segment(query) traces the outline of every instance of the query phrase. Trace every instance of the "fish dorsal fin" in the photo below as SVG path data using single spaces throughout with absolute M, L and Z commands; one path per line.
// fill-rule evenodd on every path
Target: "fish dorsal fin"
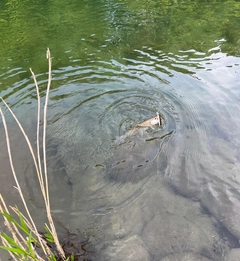
M 157 115 L 159 126 L 160 128 L 162 124 L 161 123 L 161 118 L 159 113 L 157 111 Z

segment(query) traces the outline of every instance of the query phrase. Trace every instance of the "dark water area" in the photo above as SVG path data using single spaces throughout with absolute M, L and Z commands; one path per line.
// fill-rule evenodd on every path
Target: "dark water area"
M 36 117 L 37 101 L 35 87 L 29 71 L 30 66 L 36 74 L 43 103 L 47 82 L 47 61 L 45 56 L 46 48 L 50 48 L 53 59 L 52 83 L 48 111 L 47 148 L 50 191 L 52 211 L 61 232 L 63 226 L 88 242 L 89 250 L 89 260 L 118 261 L 127 260 L 131 261 L 220 260 L 228 261 L 239 260 L 240 252 L 240 109 L 240 1 L 112 1 L 21 1 L 4 1 L 0 2 L 0 94 L 16 113 L 34 144 L 36 143 Z M 1 103 L 6 116 L 11 137 L 15 166 L 34 217 L 40 228 L 45 221 L 43 205 L 31 158 L 25 143 L 16 125 Z M 9 204 L 21 206 L 10 172 L 3 128 L 0 124 L 0 149 L 1 175 L 0 190 Z M 141 122 L 155 116 L 157 111 L 162 115 L 163 123 L 161 127 L 141 129 L 122 140 L 122 136 L 130 129 Z M 0 260 L 6 260 L 6 254 L 0 251 Z

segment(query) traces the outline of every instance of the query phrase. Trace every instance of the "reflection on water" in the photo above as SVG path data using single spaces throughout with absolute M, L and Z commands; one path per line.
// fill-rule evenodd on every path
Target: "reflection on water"
M 73 232 L 78 231 L 95 249 L 89 258 L 93 260 L 115 261 L 196 260 L 223 260 L 232 261 L 239 254 L 240 226 L 238 221 L 240 215 L 239 172 L 240 168 L 239 109 L 239 68 L 238 45 L 229 47 L 229 53 L 225 51 L 231 42 L 217 32 L 208 35 L 207 12 L 203 12 L 205 19 L 191 19 L 195 11 L 210 6 L 196 1 L 184 5 L 177 9 L 179 13 L 171 13 L 178 5 L 172 3 L 161 8 L 153 1 L 147 1 L 144 7 L 139 2 L 126 5 L 125 1 L 107 1 L 103 6 L 98 2 L 99 16 L 92 16 L 98 12 L 91 6 L 96 1 L 89 1 L 80 15 L 84 26 L 90 30 L 82 30 L 81 39 L 76 30 L 71 43 L 65 39 L 66 46 L 53 49 L 54 59 L 52 90 L 50 94 L 48 121 L 48 165 L 50 176 L 52 210 L 57 219 Z M 36 122 L 35 118 L 36 102 L 35 88 L 26 69 L 16 65 L 19 61 L 8 60 L 0 77 L 2 92 L 27 130 L 31 140 L 35 142 Z M 11 119 L 7 116 L 12 139 L 15 163 L 22 180 L 22 184 L 39 227 L 42 223 L 42 201 L 30 158 L 22 138 Z M 0 190 L 12 204 L 20 204 L 16 198 L 16 191 L 12 190 L 12 182 L 7 159 L 4 138 L 0 145 L 1 179 Z M 163 116 L 163 126 L 139 130 L 119 142 L 120 137 L 139 123 L 156 115 L 157 110 Z M 38 77 L 41 93 L 44 97 L 47 76 L 40 61 Z M 216 13 L 211 26 L 218 22 L 219 5 L 213 4 L 211 9 Z M 203 38 L 190 24 L 195 20 L 194 25 L 206 31 Z M 181 28 L 178 20 L 184 16 L 183 10 L 189 13 Z M 222 28 L 225 33 L 229 25 L 226 19 Z M 99 22 L 96 32 L 90 21 Z M 191 37 L 187 33 L 187 23 L 190 27 Z M 2 127 L 0 127 L 0 137 L 4 136 Z M 175 34 L 167 36 L 172 29 Z M 208 36 L 214 40 L 201 39 Z M 26 66 L 30 59 L 22 63 Z M 70 9 L 75 12 L 71 4 Z

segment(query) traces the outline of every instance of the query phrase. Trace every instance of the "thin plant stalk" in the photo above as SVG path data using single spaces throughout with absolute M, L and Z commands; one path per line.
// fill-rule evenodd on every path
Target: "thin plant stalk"
M 22 191 L 21 187 L 18 181 L 18 180 L 13 163 L 10 142 L 8 134 L 8 130 L 4 114 L 3 113 L 1 107 L 0 109 L 0 113 L 2 117 L 3 124 L 5 131 L 7 146 L 8 155 L 11 168 L 15 182 L 17 186 L 18 187 L 16 187 L 19 193 L 25 209 L 32 224 L 37 235 L 37 232 L 38 234 L 36 226 L 33 220 L 31 215 L 24 197 Z M 41 242 L 40 238 L 39 241 Z M 43 248 L 44 250 L 44 247 Z
M 18 240 L 18 239 L 16 235 L 17 234 L 20 238 L 22 242 L 26 242 L 25 241 L 23 237 L 14 223 L 10 223 L 8 219 L 4 216 L 5 223 L 8 229 L 11 233 L 12 234 L 15 241 L 16 243 Z M 4 211 L 4 210 L 9 214 L 10 214 L 7 207 L 5 202 L 1 194 L 0 195 L 0 201 L 1 199 L 0 210 L 2 214 Z M 23 247 L 21 243 L 19 242 L 18 244 L 22 247 Z M 2 206 L 3 204 L 3 208 Z M 13 226 L 13 230 L 12 228 Z
M 17 243 L 22 247 L 23 247 L 19 241 L 12 227 L 14 225 L 10 223 L 8 219 L 4 216 L 4 220 L 5 224 L 7 227 L 9 231 L 12 235 L 15 242 Z M 9 214 L 9 212 L 6 205 L 4 200 L 1 194 L 0 193 L 0 198 L 1 202 L 0 206 L 0 210 L 3 214 L 4 210 L 8 212 Z M 4 246 L 9 247 L 11 247 L 9 243 L 2 237 L 1 238 L 2 242 Z M 10 252 L 11 257 L 15 260 L 17 260 L 15 256 Z M 17 228 L 15 229 L 14 227 L 14 230 L 19 232 Z M 2 206 L 3 204 L 3 208 Z M 21 237 L 22 239 L 22 236 Z
M 12 154 L 11 149 L 7 126 L 4 114 L 3 113 L 1 108 L 0 107 L 0 112 L 2 119 L 5 131 L 7 147 L 8 154 L 9 156 L 9 160 L 13 176 L 17 187 L 16 187 L 19 193 L 24 206 L 28 216 L 31 222 L 35 232 L 38 237 L 38 239 L 46 255 L 47 255 L 46 251 L 43 245 L 42 246 L 42 242 L 37 230 L 36 226 L 33 220 L 27 205 L 19 183 L 18 180 L 15 170 L 12 158 Z
M 39 172 L 40 173 L 39 177 L 39 181 L 42 193 L 44 200 L 48 218 L 53 236 L 57 247 L 62 257 L 64 257 L 65 256 L 61 246 L 59 242 L 55 227 L 52 218 L 50 211 L 50 202 L 49 198 L 48 181 L 47 171 L 46 154 L 46 125 L 47 105 L 49 94 L 51 82 L 51 61 L 50 52 L 48 48 L 47 51 L 47 57 L 49 61 L 49 73 L 50 77 L 49 77 L 46 95 L 46 98 L 44 110 L 44 116 L 43 137 L 43 147 L 44 163 L 45 183 L 45 187 L 44 184 L 43 177 L 42 173 L 40 147 L 40 98 L 39 89 L 35 74 L 34 73 L 30 67 L 30 71 L 34 80 L 35 85 L 37 93 L 38 105 L 37 130 L 37 153 Z
M 36 158 L 30 141 L 27 135 L 18 119 L 14 113 L 2 97 L 0 97 L 0 98 L 7 108 L 8 110 L 11 114 L 15 120 L 23 135 L 26 141 L 30 152 L 32 157 L 37 174 L 39 181 L 41 190 L 43 194 L 44 199 L 45 198 L 44 187 L 44 185 L 41 173 L 40 173 Z M 1 113 L 3 116 L 4 117 L 3 113 Z
M 6 247 L 11 247 L 9 243 L 2 237 L 1 236 L 2 244 Z M 20 261 L 18 260 L 17 260 L 15 256 L 14 256 L 12 252 L 9 252 L 9 253 L 13 259 L 15 261 Z
M 38 160 L 39 172 L 42 173 L 41 161 L 40 146 L 40 128 L 40 120 L 41 114 L 40 116 L 41 111 L 40 106 L 40 97 L 38 84 L 34 73 L 30 67 L 30 71 L 32 75 L 35 84 L 36 90 L 38 103 L 37 110 L 37 156 Z M 43 186 L 44 182 L 43 183 L 42 175 L 40 175 L 40 181 L 39 179 L 40 185 L 41 186 Z
M 49 48 L 48 47 L 46 55 L 49 62 L 48 82 L 45 100 L 44 110 L 43 121 L 43 159 L 45 178 L 45 183 L 47 200 L 49 207 L 50 205 L 49 195 L 48 184 L 47 170 L 46 153 L 46 133 L 47 115 L 47 108 L 49 97 L 50 88 L 51 84 L 51 77 L 52 79 L 51 72 L 51 67 L 52 61 Z
M 18 228 L 15 224 L 14 222 L 11 222 L 4 216 L 3 215 L 5 223 L 10 233 L 11 233 L 15 243 L 23 249 L 25 249 L 25 248 L 22 244 L 23 242 L 27 249 L 28 246 L 28 243 L 26 238 L 23 237 Z M 1 194 L 0 195 L 0 201 L 1 201 L 0 205 L 0 209 L 1 213 L 8 213 L 10 216 L 10 214 L 7 207 L 5 202 Z M 28 228 L 34 233 L 35 233 L 33 228 L 26 217 L 21 213 L 22 216 L 27 224 Z M 12 248 L 12 246 L 8 243 L 2 235 L 1 237 L 3 245 L 7 247 Z M 32 250 L 34 253 L 38 261 L 44 261 L 44 259 L 38 255 L 38 254 L 33 248 Z M 18 216 L 19 212 L 16 208 L 11 207 L 11 208 Z M 11 251 L 9 251 L 14 260 L 18 260 L 16 258 Z M 48 248 L 45 241 L 43 240 L 41 240 L 45 246 L 45 248 Z M 50 254 L 52 255 L 51 251 L 49 251 L 49 256 Z
M 63 250 L 60 244 L 55 227 L 51 214 L 50 201 L 49 197 L 48 176 L 47 170 L 46 149 L 46 136 L 47 114 L 47 106 L 49 97 L 49 93 L 51 84 L 51 69 L 52 61 L 49 48 L 47 50 L 47 57 L 49 66 L 48 75 L 48 81 L 44 108 L 43 123 L 43 160 L 44 176 L 44 180 L 41 166 L 40 143 L 39 128 L 40 130 L 40 101 L 39 88 L 37 83 L 36 78 L 32 70 L 30 69 L 31 74 L 32 74 L 37 91 L 38 105 L 37 130 L 37 153 L 38 163 L 36 157 L 31 144 L 28 137 L 25 132 L 22 126 L 16 116 L 4 100 L 0 96 L 0 98 L 10 112 L 17 123 L 28 145 L 31 154 L 33 159 L 39 182 L 45 204 L 48 221 L 51 229 L 50 232 L 51 232 L 58 251 L 61 257 L 65 260 L 65 255 Z M 33 229 L 33 233 L 37 236 L 45 255 L 49 256 L 52 254 L 50 250 L 43 245 L 41 237 L 38 232 L 35 224 L 32 218 L 23 195 L 20 185 L 18 181 L 17 177 L 13 163 L 11 150 L 10 143 L 6 121 L 3 113 L 0 107 L 0 114 L 2 117 L 4 128 L 5 129 L 7 146 L 9 157 L 10 164 L 12 171 L 17 187 L 16 187 L 19 192 L 22 201 L 24 205 L 26 211 L 31 223 Z
M 22 216 L 27 225 L 27 226 L 35 235 L 36 237 L 37 235 L 35 233 L 33 228 L 26 217 L 21 213 Z M 49 248 L 46 241 L 40 236 L 42 244 L 43 244 L 46 249 L 48 249 L 48 255 L 50 256 L 54 255 L 53 254 Z M 17 208 L 13 207 L 10 208 L 15 212 L 15 214 L 19 215 L 17 214 L 19 214 L 19 210 Z M 35 251 L 34 250 L 35 254 L 39 260 L 40 261 L 45 261 L 38 255 L 39 254 Z M 39 233 L 38 234 L 39 236 Z
M 52 76 L 51 74 L 52 60 L 49 48 L 48 47 L 46 55 L 49 63 L 48 80 L 48 82 L 46 94 L 44 109 L 43 122 L 43 158 L 44 170 L 45 178 L 46 198 L 46 207 L 47 215 L 53 238 L 57 248 L 61 256 L 65 259 L 65 255 L 59 241 L 54 223 L 52 218 L 50 206 L 49 192 L 48 179 L 47 167 L 46 152 L 46 135 L 47 115 L 47 108 L 51 83 Z

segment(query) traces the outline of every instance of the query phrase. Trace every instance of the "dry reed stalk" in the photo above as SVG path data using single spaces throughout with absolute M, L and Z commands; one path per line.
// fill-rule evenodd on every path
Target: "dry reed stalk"
M 25 247 L 21 244 L 24 243 L 27 248 L 28 246 L 28 244 L 25 238 L 23 237 L 18 228 L 13 222 L 9 222 L 9 220 L 4 216 L 3 215 L 6 227 L 7 225 L 8 230 L 11 234 L 16 244 L 18 244 L 23 250 L 24 248 Z M 10 212 L 9 212 L 5 202 L 1 194 L 0 195 L 0 210 L 3 214 L 4 211 L 8 213 L 10 216 Z M 22 215 L 26 222 L 29 229 L 34 233 L 34 230 L 29 222 L 24 215 Z M 11 248 L 12 247 L 1 235 L 2 242 L 4 246 Z M 40 261 L 44 261 L 44 258 L 43 260 L 33 248 L 33 250 L 37 259 Z M 19 212 L 18 212 L 16 208 L 11 207 L 12 210 L 18 215 Z M 14 260 L 17 260 L 15 256 L 10 252 L 11 258 L 12 256 Z M 42 240 L 46 248 L 47 247 L 46 242 L 43 240 Z
M 7 247 L 11 247 L 11 246 L 2 236 L 1 238 L 3 246 Z M 17 260 L 15 256 L 10 252 L 8 253 L 10 254 L 12 259 L 15 261 L 20 261 L 18 260 Z
M 65 255 L 61 245 L 60 244 L 56 230 L 52 217 L 51 213 L 50 202 L 49 194 L 48 177 L 47 167 L 46 152 L 46 136 L 47 114 L 47 108 L 51 83 L 52 76 L 51 75 L 52 60 L 49 48 L 48 47 L 46 55 L 48 60 L 49 67 L 48 74 L 48 81 L 46 93 L 44 109 L 43 122 L 43 162 L 44 170 L 45 186 L 41 186 L 42 192 L 44 199 L 47 216 L 49 224 L 51 229 L 50 230 L 54 239 L 57 249 L 59 252 L 62 258 L 65 259 Z M 39 159 L 39 170 L 41 170 L 41 161 Z M 43 180 L 43 176 L 42 171 L 40 171 L 41 177 L 42 182 Z M 39 90 L 38 93 L 38 100 L 40 100 Z M 37 81 L 35 81 L 35 85 L 38 90 L 38 86 L 36 84 Z M 34 74 L 32 71 L 32 75 L 33 74 L 35 79 L 36 79 Z M 39 119 L 40 121 L 40 114 L 38 114 Z M 38 155 L 40 156 L 40 154 L 38 151 Z M 39 130 L 39 126 L 38 127 L 38 132 Z M 40 106 L 39 104 L 39 108 L 40 110 Z M 37 103 L 40 104 L 40 102 Z M 39 125 L 39 121 L 38 124 Z
M 49 223 L 51 230 L 50 230 L 54 239 L 54 241 L 59 252 L 62 258 L 65 259 L 65 255 L 61 245 L 60 244 L 56 230 L 52 217 L 51 213 L 50 204 L 49 194 L 48 177 L 47 169 L 46 152 L 46 135 L 47 115 L 47 108 L 51 83 L 52 76 L 51 74 L 52 60 L 49 48 L 48 47 L 46 55 L 49 63 L 48 78 L 48 82 L 45 100 L 44 110 L 43 121 L 43 161 L 44 167 L 45 181 L 46 195 L 47 201 L 45 202 L 46 206 L 47 215 Z
M 37 172 L 37 173 L 40 184 L 41 189 L 43 185 L 43 182 L 40 182 L 42 180 L 41 175 L 34 152 L 30 141 L 29 140 L 29 139 L 21 124 L 18 119 L 14 113 L 2 97 L 0 97 L 0 98 L 11 114 L 15 120 L 23 135 L 26 141 L 29 148 L 29 150 L 33 159 L 35 168 Z M 5 117 L 4 116 L 0 107 L 0 112 L 3 117 Z
M 19 242 L 18 238 L 13 230 L 12 226 L 14 225 L 10 223 L 8 219 L 4 216 L 4 222 L 9 231 L 12 235 L 13 238 L 15 242 L 21 246 L 23 248 L 22 244 L 20 243 L 22 242 Z M 4 199 L 3 200 L 1 193 L 0 195 L 0 199 L 1 201 L 0 206 L 0 210 L 3 214 L 4 210 L 8 213 L 9 213 L 9 212 L 6 206 Z M 1 236 L 1 238 L 3 245 L 7 247 L 11 247 L 11 245 L 7 242 L 5 238 Z M 15 260 L 17 260 L 15 256 L 10 252 L 11 257 Z M 19 230 L 14 228 L 15 232 L 17 230 Z
M 40 111 L 41 113 L 40 104 L 40 97 L 38 84 L 34 73 L 30 67 L 30 71 L 32 75 L 35 84 L 36 90 L 38 103 L 37 110 L 37 156 L 38 162 L 39 172 L 36 173 L 42 173 L 41 161 L 40 148 L 40 139 L 39 135 L 40 131 Z M 43 179 L 42 175 L 38 175 L 38 177 L 40 185 L 41 190 L 43 191 L 44 185 Z M 43 194 L 44 199 L 46 198 L 45 194 Z
M 12 158 L 12 154 L 11 149 L 7 126 L 4 114 L 3 113 L 1 108 L 0 107 L 0 112 L 2 119 L 5 131 L 6 138 L 7 148 L 9 159 L 10 164 L 12 172 L 15 182 L 17 186 L 16 188 L 18 191 L 22 201 L 25 209 L 30 220 L 34 229 L 36 235 L 38 235 L 38 232 L 35 224 L 33 220 L 27 205 L 19 183 L 18 180 L 15 170 Z M 42 248 L 46 255 L 47 255 L 46 251 L 43 245 L 42 244 L 40 236 L 38 236 L 38 239 L 40 243 Z M 19 123 L 20 124 L 19 126 L 21 130 L 22 128 L 20 123 L 17 119 L 17 123 Z M 28 147 L 32 150 L 32 146 Z M 27 138 L 24 135 L 25 139 Z M 27 140 L 29 141 L 28 137 Z M 24 130 L 23 133 L 25 133 Z M 8 106 L 7 107 L 10 109 Z M 34 155 L 33 151 L 32 152 Z
M 4 216 L 4 220 L 6 225 L 8 229 L 11 233 L 13 237 L 13 238 L 17 244 L 18 243 L 23 249 L 23 247 L 21 243 L 18 239 L 17 234 L 20 237 L 21 241 L 25 243 L 25 240 L 14 223 L 10 223 L 8 219 Z M 0 206 L 0 210 L 3 214 L 4 210 L 10 215 L 10 214 L 7 207 L 5 202 L 1 194 L 0 195 L 0 199 L 1 201 Z M 3 208 L 2 206 L 3 204 Z
M 61 245 L 60 244 L 52 217 L 51 213 L 49 193 L 48 180 L 47 166 L 46 153 L 46 136 L 47 114 L 47 106 L 49 97 L 49 93 L 51 84 L 51 70 L 52 60 L 49 48 L 47 50 L 47 57 L 49 65 L 48 76 L 48 83 L 47 88 L 44 108 L 43 123 L 43 156 L 44 178 L 43 176 L 41 164 L 40 145 L 39 128 L 40 130 L 40 100 L 39 89 L 36 78 L 31 68 L 30 71 L 33 77 L 37 92 L 38 104 L 37 130 L 37 154 L 38 162 L 35 155 L 31 144 L 28 137 L 19 121 L 16 116 L 1 96 L 0 98 L 3 102 L 15 120 L 19 127 L 28 145 L 34 163 L 38 178 L 45 205 L 48 220 L 50 227 L 50 231 L 53 237 L 58 251 L 63 260 L 66 260 L 65 255 Z M 0 107 L 0 114 L 1 114 L 5 131 L 7 146 L 10 164 L 13 176 L 16 183 L 17 187 L 16 187 L 19 193 L 30 221 L 31 227 L 32 232 L 36 235 L 43 250 L 44 254 L 48 256 L 52 254 L 48 247 L 44 246 L 43 241 L 40 235 L 37 230 L 36 226 L 32 218 L 24 197 L 20 186 L 17 177 L 13 163 L 11 150 L 10 143 L 7 126 L 4 114 Z
M 49 256 L 53 256 L 53 254 L 48 245 L 47 244 L 46 240 L 38 233 L 38 234 L 41 239 L 41 241 L 47 251 Z M 21 213 L 21 215 L 23 218 L 27 226 L 36 237 L 37 235 L 35 233 L 34 229 L 29 221 L 23 213 Z M 10 208 L 18 215 L 19 211 L 17 208 L 13 207 Z M 39 261 L 44 261 L 38 254 L 35 250 L 35 255 L 38 257 Z

